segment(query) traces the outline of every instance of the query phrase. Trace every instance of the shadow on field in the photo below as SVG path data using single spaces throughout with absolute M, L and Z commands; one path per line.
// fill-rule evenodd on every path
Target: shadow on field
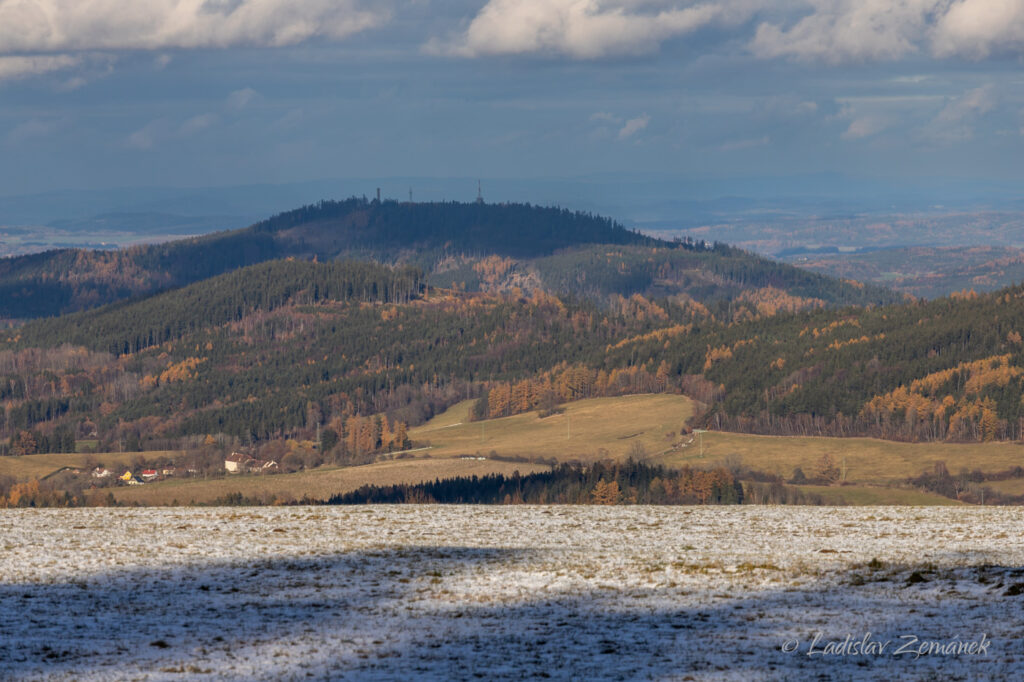
M 715 679 L 857 678 L 964 679 L 1011 677 L 1024 656 L 1024 569 L 1000 566 L 967 568 L 945 573 L 901 565 L 866 565 L 845 572 L 839 589 L 833 580 L 743 594 L 668 587 L 546 591 L 528 567 L 539 555 L 528 550 L 417 546 L 303 558 L 275 558 L 244 563 L 192 564 L 174 568 L 117 570 L 82 581 L 0 585 L 0 679 L 131 678 L 153 674 L 160 680 L 210 676 L 231 679 L 518 679 L 536 677 L 591 679 Z M 978 639 L 984 633 L 990 643 L 985 656 L 892 656 L 906 634 L 925 640 Z M 822 633 L 819 650 L 830 640 L 861 639 L 869 630 L 874 641 L 893 641 L 885 655 L 807 656 L 814 633 Z M 525 570 L 524 591 L 500 605 L 489 604 L 489 570 L 500 568 L 505 580 L 519 565 Z M 793 654 L 780 649 L 789 639 L 798 642 Z M 490 588 L 508 596 L 505 583 Z

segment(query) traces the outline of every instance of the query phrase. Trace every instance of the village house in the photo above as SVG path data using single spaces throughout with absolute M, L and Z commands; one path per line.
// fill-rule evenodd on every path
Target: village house
M 119 477 L 121 481 L 122 481 L 129 485 L 142 485 L 143 482 L 134 477 L 133 473 L 128 469 L 124 474 Z
M 160 474 L 154 469 L 146 469 L 141 472 L 141 478 L 146 481 L 150 481 L 156 478 Z
M 226 457 L 224 463 L 225 470 L 230 473 L 241 473 L 245 472 L 254 473 L 263 473 L 271 471 L 276 471 L 278 468 L 278 463 L 273 460 L 259 460 L 249 455 L 242 453 L 232 452 L 230 456 Z
M 253 461 L 252 457 L 244 453 L 232 452 L 224 461 L 224 467 L 227 472 L 232 473 L 239 473 L 249 468 L 249 463 Z

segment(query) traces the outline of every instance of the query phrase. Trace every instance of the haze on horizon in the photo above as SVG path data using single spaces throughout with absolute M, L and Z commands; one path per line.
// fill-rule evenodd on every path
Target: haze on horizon
M 222 186 L 356 177 L 499 178 L 645 177 L 718 178 L 727 190 L 730 179 L 815 176 L 822 173 L 869 179 L 889 188 L 938 181 L 976 186 L 1024 180 L 1024 6 L 1012 0 L 811 0 L 803 1 L 529 0 L 369 2 L 354 0 L 155 0 L 145 3 L 0 0 L 0 195 L 135 186 Z

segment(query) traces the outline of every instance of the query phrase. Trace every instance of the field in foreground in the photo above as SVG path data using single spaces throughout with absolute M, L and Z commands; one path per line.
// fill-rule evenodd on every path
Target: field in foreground
M 1008 679 L 1024 655 L 1024 539 L 1020 534 L 1024 510 L 1008 508 L 912 509 L 903 508 L 409 507 L 0 510 L 0 679 L 182 679 L 517 679 L 545 675 L 586 679 Z M 916 656 L 923 642 L 973 642 L 984 652 Z M 886 646 L 868 653 L 824 654 L 827 643 L 846 640 Z

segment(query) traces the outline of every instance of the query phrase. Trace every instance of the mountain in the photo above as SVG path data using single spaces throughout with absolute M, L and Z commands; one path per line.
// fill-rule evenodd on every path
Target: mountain
M 879 287 L 828 278 L 721 244 L 649 239 L 596 216 L 528 205 L 405 204 L 354 199 L 308 206 L 237 231 L 116 252 L 57 252 L 6 261 L 1 271 L 26 305 L 50 288 L 66 294 L 62 305 L 96 307 L 14 326 L 0 342 L 0 402 L 4 407 L 1 449 L 14 454 L 94 436 L 101 448 L 185 448 L 210 441 L 262 444 L 327 437 L 323 451 L 343 463 L 367 462 L 383 450 L 406 447 L 406 430 L 458 402 L 474 398 L 473 418 L 506 416 L 582 398 L 641 393 L 685 393 L 704 405 L 700 423 L 766 433 L 878 433 L 905 438 L 1014 437 L 1024 364 L 1015 354 L 1024 319 L 1019 292 L 918 304 Z M 900 411 L 901 386 L 915 395 L 913 420 Z M 924 414 L 943 416 L 920 426 Z
M 17 434 L 59 428 L 96 433 L 109 447 L 115 438 L 153 447 L 179 447 L 189 439 L 221 434 L 244 440 L 307 437 L 318 423 L 376 446 L 348 444 L 345 457 L 363 456 L 388 443 L 379 433 L 420 423 L 458 401 L 480 397 L 476 416 L 504 416 L 567 400 L 643 392 L 687 393 L 706 406 L 700 423 L 719 428 L 772 434 L 869 435 L 910 440 L 981 440 L 1019 437 L 1024 411 L 1024 288 L 885 306 L 793 310 L 747 297 L 708 307 L 680 295 L 659 300 L 613 295 L 604 302 L 535 292 L 465 292 L 429 287 L 417 268 L 357 262 L 319 263 L 278 259 L 149 297 L 28 324 L 11 331 L 0 347 L 0 392 L 10 449 Z M 357 434 L 378 419 L 377 436 Z
M 14 454 L 94 436 L 100 448 L 186 449 L 208 441 L 267 444 L 327 437 L 320 456 L 342 463 L 370 462 L 379 452 L 407 447 L 406 429 L 463 400 L 476 399 L 472 418 L 507 416 L 535 409 L 553 412 L 561 401 L 639 393 L 684 393 L 704 405 L 695 424 L 752 433 L 886 437 L 895 439 L 977 441 L 1021 438 L 1024 412 L 1024 287 L 940 299 L 860 307 L 824 305 L 767 286 L 703 303 L 688 295 L 556 295 L 547 289 L 490 288 L 509 259 L 492 255 L 477 261 L 483 291 L 431 286 L 427 274 L 413 266 L 358 262 L 270 260 L 170 291 L 16 327 L 0 343 L 0 403 L 5 406 L 1 450 Z M 658 273 L 657 281 L 682 281 L 662 253 L 727 261 L 725 247 L 602 245 L 542 257 L 605 258 L 605 272 L 632 272 L 623 252 Z M 740 267 L 719 282 L 741 282 Z M 756 269 L 745 276 L 749 282 L 768 274 Z M 737 264 L 757 264 L 736 252 Z
M 30 318 L 60 314 L 191 283 L 244 266 L 288 256 L 326 260 L 350 256 L 393 262 L 404 259 L 430 259 L 444 252 L 532 256 L 550 253 L 560 248 L 581 243 L 642 243 L 649 240 L 604 218 L 557 209 L 517 205 L 460 204 L 402 204 L 392 201 L 378 202 L 355 198 L 340 202 L 327 201 L 278 215 L 248 228 L 150 246 L 139 246 L 117 251 L 60 250 L 0 260 L 0 318 Z
M 189 284 L 243 267 L 283 257 L 320 260 L 355 259 L 416 265 L 428 273 L 435 284 L 469 283 L 470 288 L 523 286 L 528 290 L 538 286 L 581 295 L 688 293 L 693 288 L 699 300 L 730 297 L 743 289 L 771 287 L 832 304 L 888 303 L 899 298 L 885 289 L 841 283 L 724 246 L 685 241 L 665 242 L 633 232 L 607 218 L 561 209 L 518 204 L 380 202 L 354 198 L 343 201 L 325 201 L 281 214 L 247 228 L 154 245 L 132 247 L 118 251 L 60 250 L 0 260 L 0 319 L 26 319 L 64 314 Z M 613 257 L 604 257 L 594 244 L 618 248 Z M 492 255 L 504 258 L 496 276 Z M 586 268 L 587 283 L 579 280 L 578 268 Z M 572 249 L 582 250 L 576 255 L 564 255 Z

